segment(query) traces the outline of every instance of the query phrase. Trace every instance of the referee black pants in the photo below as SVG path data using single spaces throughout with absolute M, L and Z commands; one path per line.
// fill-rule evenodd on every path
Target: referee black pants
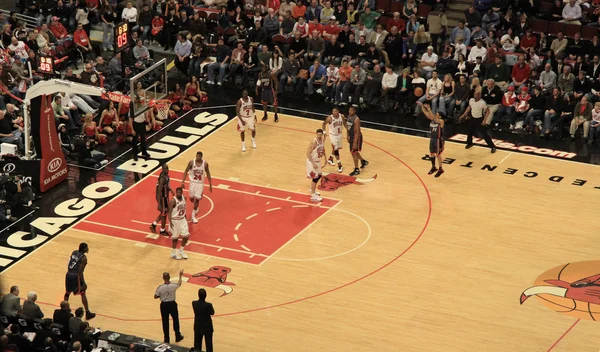
M 206 352 L 213 352 L 213 332 L 211 331 L 205 331 L 202 329 L 194 327 L 194 350 L 198 351 L 202 351 L 202 343 L 203 339 L 205 339 L 206 347 Z
M 173 320 L 173 326 L 176 337 L 181 336 L 180 329 L 178 313 L 178 307 L 176 302 L 172 301 L 173 302 L 161 302 L 160 307 L 164 337 L 164 342 L 168 343 L 170 342 L 169 329 L 169 316 L 171 316 Z
M 137 157 L 138 151 L 138 138 L 141 145 L 141 150 L 142 154 L 147 154 L 146 133 L 146 122 L 139 123 L 134 121 L 133 124 L 133 128 L 136 134 L 133 138 L 132 145 L 132 150 L 135 158 Z
M 491 138 L 489 134 L 486 126 L 481 126 L 485 119 L 481 118 L 471 118 L 467 122 L 468 131 L 467 138 L 467 145 L 473 145 L 473 135 L 476 134 L 480 135 L 486 142 L 490 148 L 495 148 Z

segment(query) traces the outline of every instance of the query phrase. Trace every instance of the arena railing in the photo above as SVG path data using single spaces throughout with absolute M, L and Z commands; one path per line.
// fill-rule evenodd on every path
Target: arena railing
M 37 19 L 33 17 L 21 14 L 17 14 L 17 19 L 26 23 L 26 27 L 30 27 L 34 28 L 37 27 Z M 2 9 L 0 9 L 0 13 L 3 13 L 7 19 L 10 15 L 10 11 Z

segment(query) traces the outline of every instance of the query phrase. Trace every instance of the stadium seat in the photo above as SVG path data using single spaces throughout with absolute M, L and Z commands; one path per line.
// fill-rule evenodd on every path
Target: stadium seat
M 391 8 L 390 0 L 376 0 L 376 11 L 383 13 L 387 13 Z
M 432 10 L 432 7 L 429 5 L 423 4 L 419 4 L 418 7 L 417 11 L 417 15 L 418 19 L 420 19 L 425 20 L 429 14 Z
M 201 11 L 197 11 L 197 12 L 199 16 L 199 18 L 201 18 L 205 20 L 205 22 L 208 16 L 207 12 L 200 10 Z
M 288 41 L 286 37 L 282 35 L 278 34 L 272 37 L 273 44 L 280 45 L 285 45 Z M 280 48 L 283 50 L 283 47 Z
M 217 26 L 216 31 L 218 34 L 218 35 L 222 37 L 225 33 L 225 29 L 223 27 L 219 26 Z
M 392 18 L 385 16 L 381 16 L 379 19 L 378 23 L 382 25 L 384 29 L 388 27 L 387 26 L 388 21 Z
M 544 14 L 544 17 L 551 16 L 552 14 L 553 7 L 553 3 L 551 2 L 541 2 L 540 5 L 540 11 L 543 16 Z
M 403 2 L 401 1 L 393 1 L 391 2 L 390 11 L 392 13 L 397 12 L 401 14 L 402 14 L 403 8 Z
M 550 21 L 548 31 L 549 35 L 554 36 L 555 36 L 560 32 L 564 32 L 565 25 L 563 23 Z
M 548 21 L 540 19 L 534 19 L 532 22 L 532 29 L 535 34 L 545 33 L 549 32 L 548 31 L 549 24 Z
M 593 37 L 598 35 L 598 27 L 590 26 L 583 26 L 582 29 L 582 38 L 585 40 L 589 40 L 590 42 L 593 38 Z
M 582 26 L 581 25 L 573 24 L 565 24 L 565 28 L 564 32 L 565 36 L 569 38 L 572 38 L 576 35 L 574 34 L 580 33 L 581 35 L 581 30 Z

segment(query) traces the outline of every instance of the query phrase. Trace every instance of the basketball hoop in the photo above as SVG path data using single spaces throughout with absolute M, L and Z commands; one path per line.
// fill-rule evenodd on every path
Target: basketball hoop
M 168 118 L 169 114 L 170 107 L 172 103 L 172 101 L 167 99 L 162 99 L 164 100 L 158 100 L 154 101 L 154 107 L 156 108 L 157 112 L 157 119 L 160 120 L 164 120 Z

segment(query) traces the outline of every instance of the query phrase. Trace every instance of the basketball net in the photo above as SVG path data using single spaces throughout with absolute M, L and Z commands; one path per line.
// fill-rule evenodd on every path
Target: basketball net
M 169 112 L 170 107 L 173 101 L 166 99 L 162 100 L 156 100 L 154 104 L 155 107 L 157 111 L 157 119 L 162 120 L 164 120 L 168 118 Z

